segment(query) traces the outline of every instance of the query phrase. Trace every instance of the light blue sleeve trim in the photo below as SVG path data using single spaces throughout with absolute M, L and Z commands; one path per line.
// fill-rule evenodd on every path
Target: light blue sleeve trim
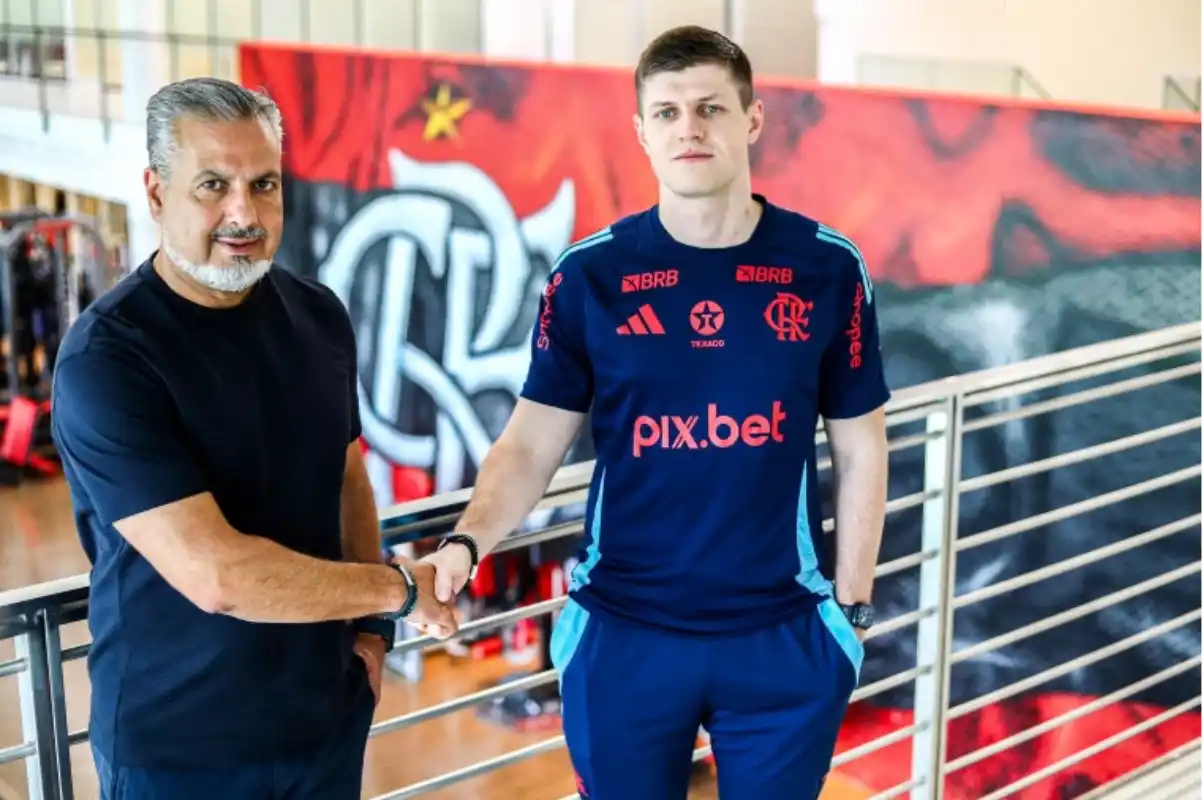
M 614 240 L 612 230 L 607 227 L 576 242 L 567 247 L 560 255 L 553 266 L 551 272 L 555 273 L 571 255 L 578 253 L 600 244 Z
M 819 240 L 842 247 L 852 254 L 856 260 L 861 274 L 862 283 L 864 287 L 867 303 L 872 306 L 873 298 L 873 285 L 864 259 L 858 247 L 847 237 L 824 225 L 820 224 L 816 236 Z
M 864 656 L 864 648 L 854 629 L 842 610 L 833 598 L 827 597 L 818 606 L 821 619 L 849 660 L 854 670 L 855 678 L 854 687 L 859 684 L 860 675 Z

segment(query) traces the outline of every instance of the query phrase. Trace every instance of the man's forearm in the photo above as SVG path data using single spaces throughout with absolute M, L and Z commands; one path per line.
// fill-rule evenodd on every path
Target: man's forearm
M 368 615 L 393 612 L 402 606 L 407 596 L 407 584 L 396 570 L 383 564 L 362 564 L 328 561 L 303 555 L 262 537 L 246 536 L 239 544 L 236 553 L 228 554 L 217 567 L 215 612 L 252 622 L 301 623 L 335 620 L 348 620 Z
M 835 588 L 838 601 L 845 604 L 870 602 L 884 525 L 888 464 L 887 451 L 884 443 L 879 451 L 863 451 L 836 459 L 835 486 Z
M 477 541 L 481 557 L 489 552 L 524 520 L 531 510 L 542 498 L 559 464 L 543 467 L 520 445 L 500 439 L 483 461 L 472 494 L 471 501 L 456 526 L 457 531 L 471 534 Z

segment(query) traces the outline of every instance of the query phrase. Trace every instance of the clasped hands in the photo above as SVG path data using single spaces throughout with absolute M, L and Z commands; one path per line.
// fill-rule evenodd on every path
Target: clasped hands
M 446 639 L 458 632 L 458 621 L 455 614 L 455 598 L 469 580 L 471 569 L 471 555 L 463 545 L 453 544 L 428 555 L 417 561 L 401 557 L 394 559 L 394 563 L 402 563 L 411 570 L 418 592 L 418 600 L 413 610 L 405 621 L 427 634 L 438 639 Z

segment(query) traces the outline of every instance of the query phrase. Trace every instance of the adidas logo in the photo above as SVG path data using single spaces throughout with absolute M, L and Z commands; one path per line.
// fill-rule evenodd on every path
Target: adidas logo
M 646 304 L 639 308 L 637 312 L 629 317 L 627 322 L 617 327 L 617 334 L 622 335 L 661 335 L 665 333 L 664 329 L 651 306 Z

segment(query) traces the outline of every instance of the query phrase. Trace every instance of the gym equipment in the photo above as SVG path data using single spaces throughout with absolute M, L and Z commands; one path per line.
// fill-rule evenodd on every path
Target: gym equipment
M 62 336 L 87 305 L 116 281 L 118 272 L 103 237 L 91 220 L 83 216 L 50 214 L 36 209 L 0 213 L 0 361 L 4 365 L 0 372 L 0 483 L 15 484 L 28 475 L 53 475 L 60 471 L 49 433 L 51 377 Z

